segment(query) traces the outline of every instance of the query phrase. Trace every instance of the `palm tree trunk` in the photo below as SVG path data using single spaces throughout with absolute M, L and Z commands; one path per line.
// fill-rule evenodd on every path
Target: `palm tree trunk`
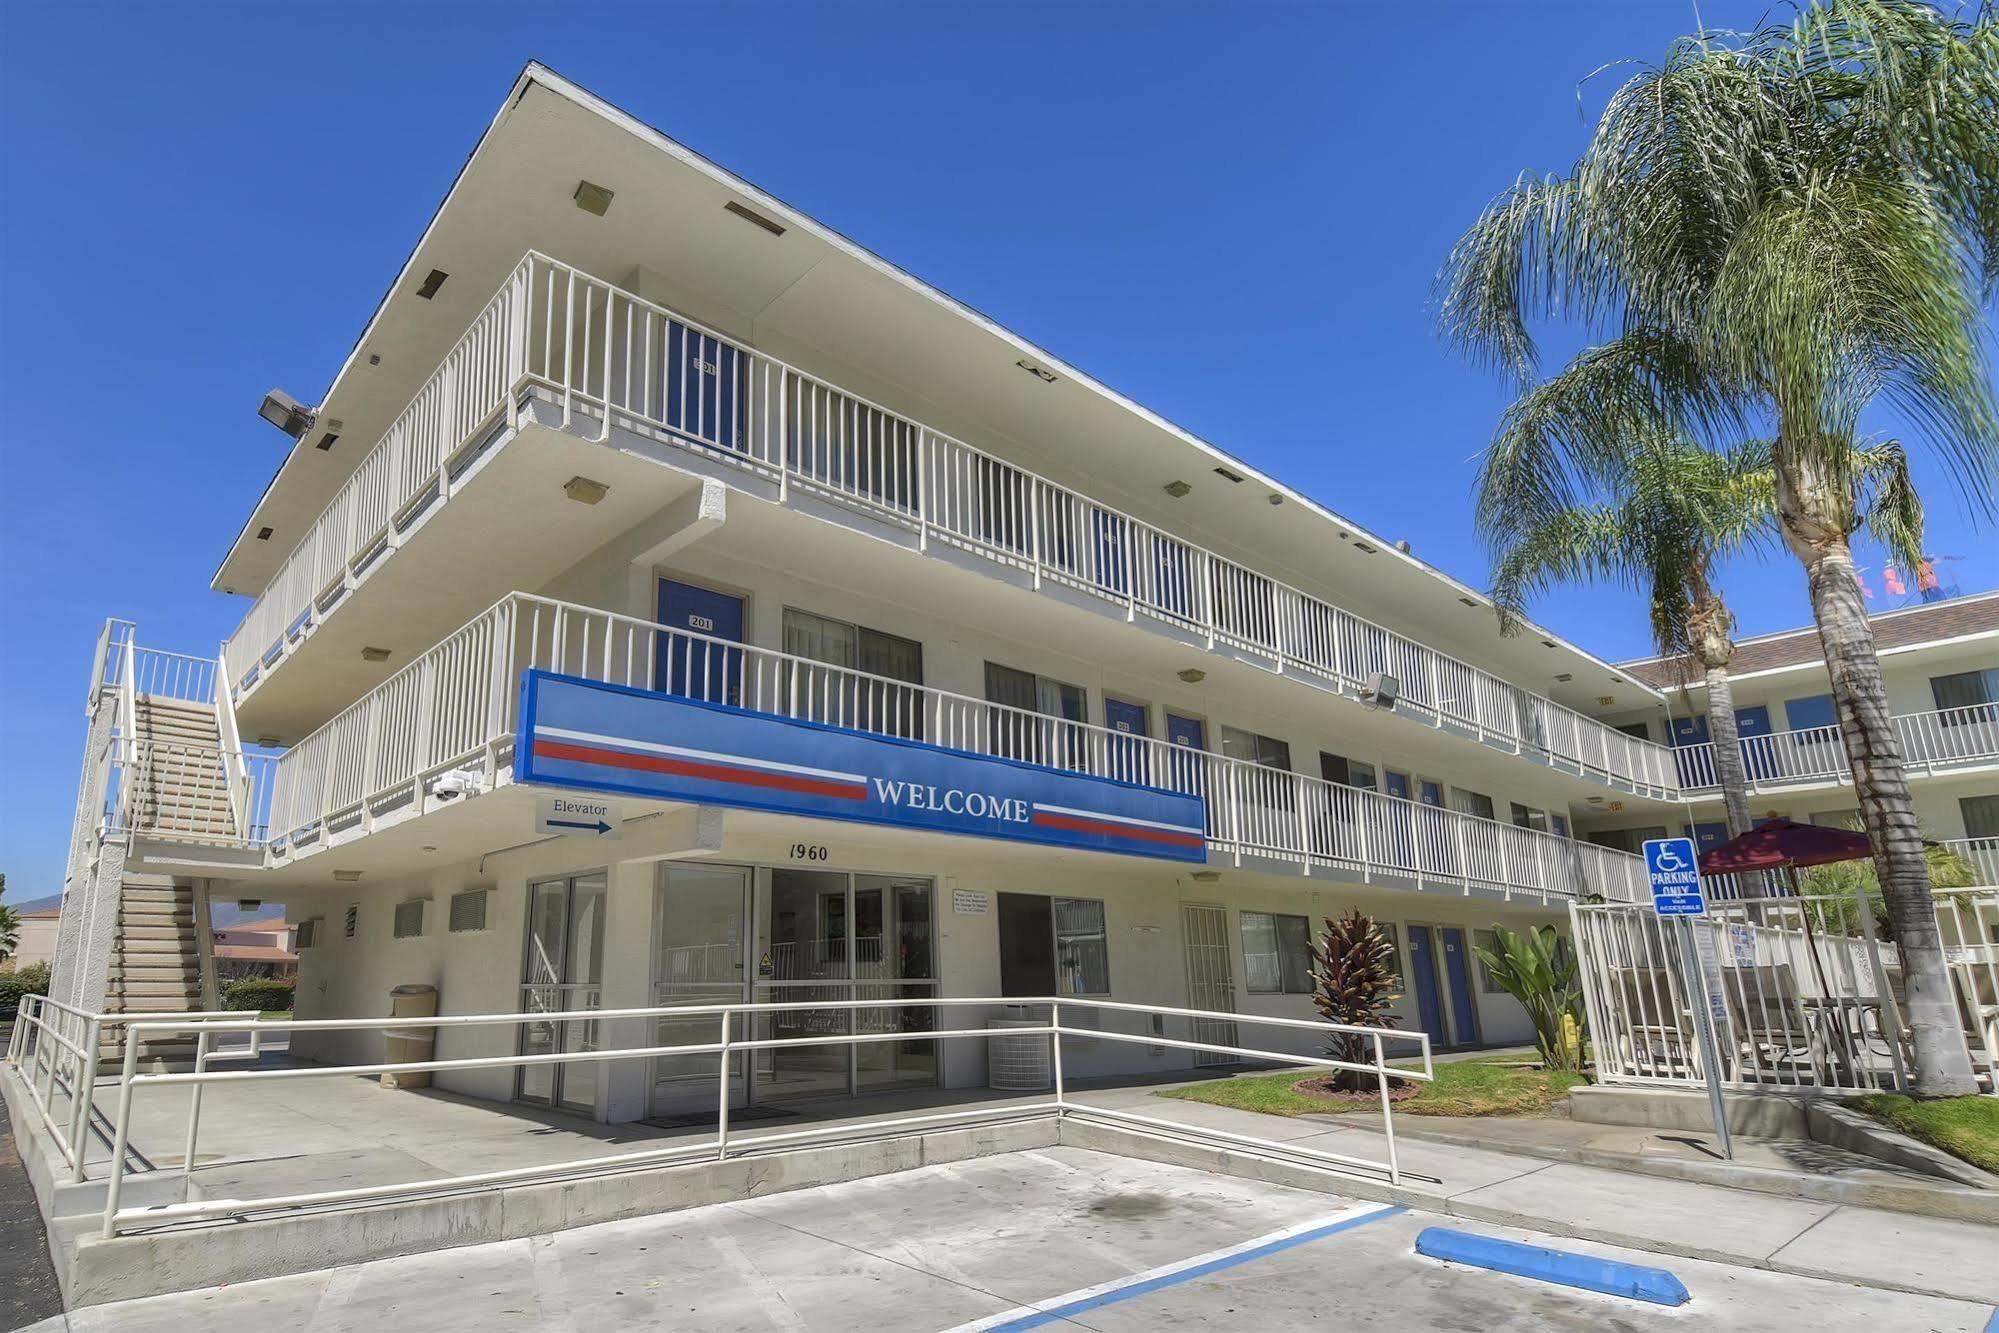
M 1749 800 L 1746 765 L 1737 729 L 1731 682 L 1725 665 L 1704 665 L 1709 735 L 1716 778 L 1723 796 L 1726 828 L 1731 839 L 1749 831 L 1755 826 Z M 1742 893 L 1745 898 L 1764 896 L 1764 881 L 1760 872 L 1741 876 Z
M 1914 1053 L 1914 1094 L 1926 1097 L 1967 1095 L 1978 1092 L 1943 951 L 1927 866 L 1892 719 L 1889 714 L 1874 639 L 1846 532 L 1836 525 L 1810 524 L 1788 503 L 1798 492 L 1789 486 L 1779 504 L 1787 539 L 1806 564 L 1809 590 L 1855 790 L 1905 978 L 1906 1012 Z

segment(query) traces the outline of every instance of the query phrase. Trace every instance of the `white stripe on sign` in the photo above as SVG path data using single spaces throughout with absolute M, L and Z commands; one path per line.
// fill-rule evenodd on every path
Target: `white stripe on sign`
M 1126 1300 L 1319 1239 L 1406 1211 L 1397 1205 L 1357 1204 L 1341 1211 L 1190 1258 L 1002 1312 L 954 1327 L 946 1333 L 1014 1333 L 1056 1323 L 1089 1310 Z
M 710 762 L 818 777 L 864 785 L 866 775 L 841 772 L 723 753 L 712 752 L 546 726 L 536 726 L 536 736 L 598 744 L 612 748 L 664 754 Z
M 1205 831 L 1198 827 L 1181 825 L 1107 813 L 1099 811 L 1078 809 L 1040 803 L 1034 803 L 1035 810 L 1081 818 L 1200 835 Z

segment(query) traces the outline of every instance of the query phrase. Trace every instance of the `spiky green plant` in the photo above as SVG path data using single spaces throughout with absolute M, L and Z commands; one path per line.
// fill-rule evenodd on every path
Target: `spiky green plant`
M 1999 278 L 1999 15 L 1985 5 L 1963 19 L 1914 0 L 1821 0 L 1752 33 L 1701 33 L 1675 42 L 1660 65 L 1639 68 L 1611 97 L 1581 157 L 1565 175 L 1521 181 L 1494 202 L 1454 248 L 1439 283 L 1443 332 L 1467 352 L 1530 382 L 1537 371 L 1530 319 L 1573 323 L 1601 342 L 1521 397 L 1503 418 L 1487 469 L 1508 479 L 1488 490 L 1479 518 L 1493 534 L 1528 529 L 1570 507 L 1579 489 L 1616 482 L 1628 440 L 1663 430 L 1709 443 L 1770 433 L 1780 535 L 1804 569 L 1852 775 L 1905 972 L 1918 1094 L 1935 1097 L 1976 1091 L 1941 948 L 1927 870 L 1849 539 L 1862 520 L 1862 485 L 1852 469 L 1864 413 L 1879 400 L 1896 407 L 1975 511 L 1989 514 L 1999 482 L 1999 417 L 1989 381 L 1983 307 Z M 1912 488 L 1893 508 L 1919 514 Z
M 1393 961 L 1393 947 L 1373 917 L 1355 908 L 1343 917 L 1326 917 L 1320 942 L 1310 950 L 1314 1008 L 1329 1022 L 1366 1027 L 1393 1027 L 1396 1022 L 1388 1007 L 1399 997 L 1399 977 Z M 1372 1057 L 1372 1039 L 1354 1033 L 1331 1033 L 1324 1052 L 1328 1058 L 1355 1063 L 1368 1063 Z M 1347 1070 L 1334 1070 L 1328 1075 L 1331 1086 L 1340 1091 L 1375 1091 L 1375 1082 L 1369 1075 Z
M 1579 973 L 1573 951 L 1564 946 L 1554 926 L 1537 926 L 1522 935 L 1496 923 L 1491 929 L 1496 948 L 1472 946 L 1494 981 L 1524 1007 L 1534 1028 L 1537 1051 L 1545 1069 L 1576 1073 L 1584 1068 L 1583 1051 L 1588 1034 Z

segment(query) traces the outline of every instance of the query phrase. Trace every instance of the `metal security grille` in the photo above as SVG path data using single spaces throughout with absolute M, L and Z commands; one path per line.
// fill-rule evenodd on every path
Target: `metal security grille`
M 1233 1012 L 1235 995 L 1225 909 L 1214 905 L 1184 904 L 1182 909 L 1190 1008 L 1214 1012 Z M 1225 1046 L 1237 1045 L 1237 1028 L 1234 1022 L 1209 1017 L 1192 1019 L 1195 1041 Z M 1231 1063 L 1233 1057 L 1206 1051 L 1197 1052 L 1194 1063 L 1198 1066 Z
M 422 936 L 423 930 L 425 902 L 421 900 L 412 900 L 397 904 L 395 909 L 393 929 L 394 937 L 399 939 Z
M 357 929 L 358 909 L 358 904 L 348 906 L 345 913 L 344 930 L 345 937 L 350 939 L 355 937 Z
M 455 933 L 479 931 L 486 929 L 487 917 L 487 891 L 482 888 L 455 893 L 450 899 L 448 926 L 449 931 Z

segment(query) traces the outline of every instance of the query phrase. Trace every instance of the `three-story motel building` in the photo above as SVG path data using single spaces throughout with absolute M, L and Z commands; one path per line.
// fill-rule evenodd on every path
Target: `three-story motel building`
M 213 586 L 248 600 L 241 623 L 211 658 L 163 627 L 110 623 L 98 650 L 56 995 L 90 1010 L 212 1004 L 207 904 L 255 898 L 299 923 L 298 1017 L 383 1016 L 397 985 L 434 985 L 444 1014 L 619 1009 L 692 1002 L 824 999 L 827 1008 L 768 1021 L 818 1033 L 865 1022 L 930 1029 L 935 1013 L 842 1010 L 851 999 L 1072 994 L 1216 1011 L 1312 1017 L 1307 947 L 1325 916 L 1360 906 L 1391 930 L 1403 981 L 1398 1020 L 1450 1047 L 1517 1043 L 1527 1018 L 1480 969 L 1470 947 L 1494 924 L 1560 923 L 1577 895 L 1638 896 L 1636 858 L 1578 837 L 1577 821 L 1610 810 L 1661 825 L 1681 815 L 1672 751 L 1602 718 L 1665 717 L 1663 696 L 1637 677 L 1537 629 L 1501 638 L 1491 606 L 1471 589 L 1127 399 L 912 275 L 537 65 L 524 70 L 315 410 L 271 408 L 297 441 L 224 555 Z M 957 1039 L 770 1049 L 735 1073 L 744 1104 L 987 1081 L 986 1042 Z M 460 1091 L 626 1121 L 713 1097 L 713 1074 L 665 1060 L 454 1072 L 439 1081 Z M 439 1057 L 644 1044 L 653 1034 L 606 1021 L 442 1030 Z M 1199 1063 L 1185 1048 L 1080 1042 L 1071 1072 L 1140 1074 Z M 380 1058 L 379 1032 L 299 1033 L 293 1054 L 341 1061 Z M 1381 465 L 1375 441 L 1330 439 L 1357 466 Z

